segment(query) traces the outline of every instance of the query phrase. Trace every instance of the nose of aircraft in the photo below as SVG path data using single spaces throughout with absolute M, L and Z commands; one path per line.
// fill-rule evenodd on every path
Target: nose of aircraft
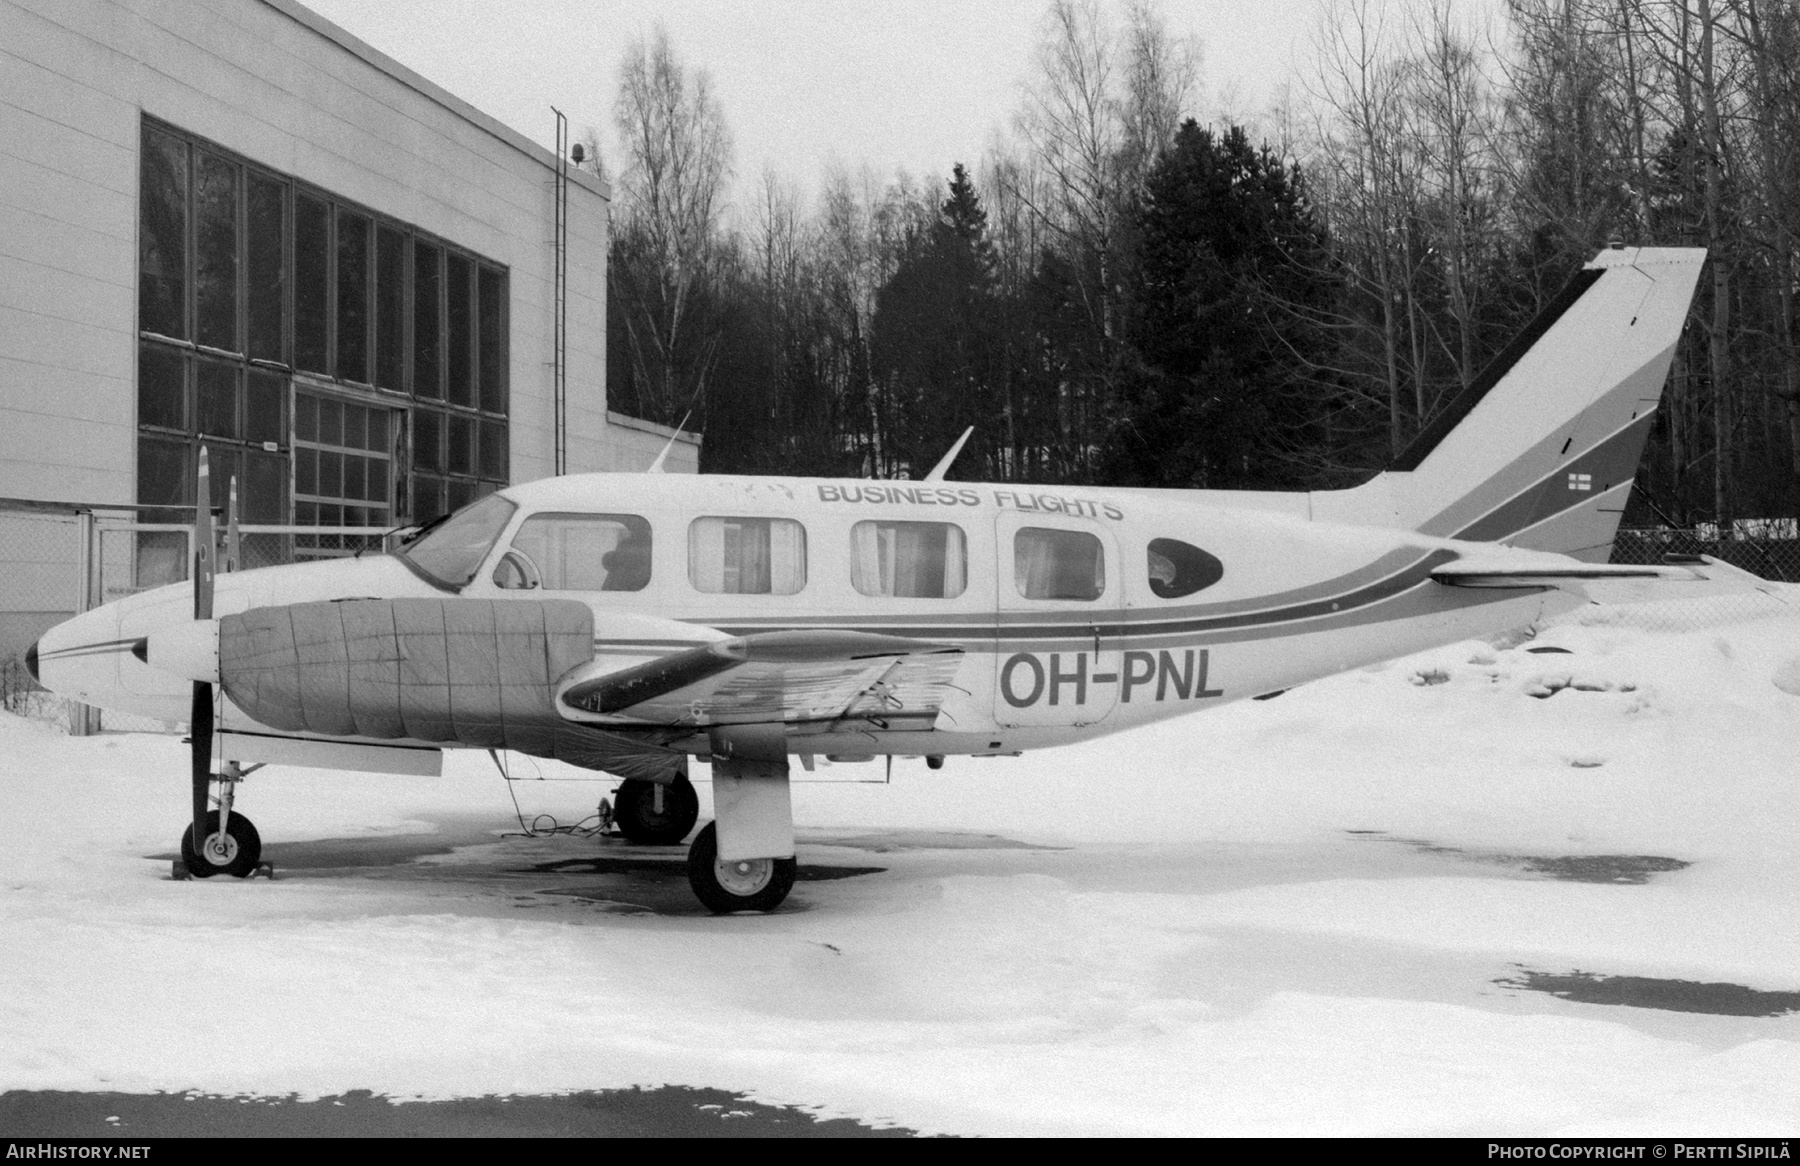
M 117 613 L 104 608 L 80 614 L 49 629 L 26 652 L 25 665 L 35 681 L 59 695 L 90 703 L 101 703 L 98 698 L 118 687 L 117 654 L 119 648 Z

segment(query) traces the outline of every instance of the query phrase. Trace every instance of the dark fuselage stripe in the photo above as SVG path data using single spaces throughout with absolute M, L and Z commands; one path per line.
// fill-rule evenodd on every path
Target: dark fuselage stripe
M 143 637 L 131 638 L 76 646 L 48 652 L 40 652 L 39 658 L 40 662 L 97 654 L 127 652 Z
M 1045 614 L 1042 624 L 1016 625 L 994 622 L 984 626 L 894 626 L 878 623 L 879 617 L 843 620 L 841 625 L 879 634 L 942 639 L 966 644 L 992 637 L 1013 641 L 1084 638 L 1133 641 L 1151 636 L 1174 636 L 1281 625 L 1364 608 L 1401 593 L 1429 579 L 1432 570 L 1457 558 L 1453 551 L 1436 551 L 1417 559 L 1403 569 L 1375 583 L 1330 597 L 1256 612 L 1210 617 L 1132 622 L 1119 621 L 1116 612 L 1102 609 L 1091 614 L 1078 611 Z M 717 624 L 728 635 L 749 635 L 778 630 L 770 625 Z

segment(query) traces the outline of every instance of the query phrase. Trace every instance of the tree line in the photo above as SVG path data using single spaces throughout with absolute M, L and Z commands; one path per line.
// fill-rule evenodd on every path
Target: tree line
M 1316 33 L 1315 69 L 1259 117 L 1198 121 L 1199 53 L 1144 0 L 1111 11 L 1094 0 L 1051 0 L 1010 134 L 941 179 L 833 171 L 812 200 L 775 170 L 734 182 L 728 125 L 704 71 L 686 66 L 660 31 L 627 50 L 615 110 L 619 147 L 609 268 L 608 379 L 611 408 L 704 432 L 703 471 L 884 477 L 922 476 L 967 425 L 976 427 L 955 476 L 996 481 L 1276 489 L 1346 486 L 1387 465 L 1596 251 L 1612 243 L 1708 247 L 1711 257 L 1678 350 L 1628 521 L 1681 524 L 1800 513 L 1800 356 L 1794 345 L 1800 184 L 1800 0 L 1510 0 L 1496 28 L 1473 29 L 1447 0 L 1337 0 Z

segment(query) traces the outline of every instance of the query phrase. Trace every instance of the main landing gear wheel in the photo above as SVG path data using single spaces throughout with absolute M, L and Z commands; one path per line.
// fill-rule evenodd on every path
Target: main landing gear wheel
M 236 813 L 231 815 L 223 838 L 219 832 L 219 812 L 210 811 L 207 819 L 208 833 L 204 850 L 196 852 L 193 842 L 193 825 L 189 825 L 181 840 L 181 855 L 184 866 L 193 877 L 206 878 L 221 874 L 244 879 L 256 870 L 260 858 L 261 844 L 259 834 L 250 820 Z
M 746 911 L 769 912 L 781 904 L 788 895 L 796 878 L 797 862 L 795 858 L 745 860 L 729 863 L 718 860 L 715 823 L 708 823 L 691 843 L 687 863 L 688 880 L 696 895 L 709 910 L 716 914 Z
M 680 843 L 692 829 L 698 819 L 699 807 L 697 792 L 686 776 L 678 776 L 674 782 L 661 787 L 661 809 L 657 807 L 657 784 L 640 780 L 625 780 L 618 788 L 614 810 L 616 827 L 630 842 L 647 845 L 672 845 Z

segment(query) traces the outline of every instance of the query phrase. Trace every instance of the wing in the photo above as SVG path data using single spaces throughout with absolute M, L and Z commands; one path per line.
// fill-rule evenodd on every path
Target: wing
M 964 658 L 961 648 L 903 638 L 840 630 L 810 630 L 756 634 L 674 653 L 622 670 L 596 674 L 599 665 L 577 671 L 561 684 L 556 705 L 564 717 L 595 724 L 703 727 L 711 725 L 854 721 L 877 722 L 885 726 L 911 722 L 922 728 L 934 721 Z

